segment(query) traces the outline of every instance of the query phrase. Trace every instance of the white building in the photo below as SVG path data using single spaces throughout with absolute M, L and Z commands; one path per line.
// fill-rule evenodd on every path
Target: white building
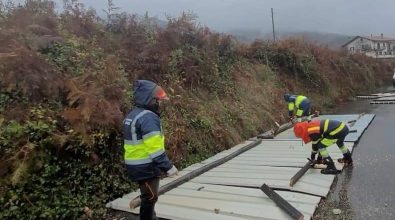
M 367 56 L 377 58 L 395 58 L 395 38 L 390 38 L 384 37 L 382 33 L 381 36 L 372 36 L 368 37 L 364 36 L 357 36 L 342 46 L 343 48 L 347 49 L 348 53 L 352 54 L 361 53 L 365 54 Z

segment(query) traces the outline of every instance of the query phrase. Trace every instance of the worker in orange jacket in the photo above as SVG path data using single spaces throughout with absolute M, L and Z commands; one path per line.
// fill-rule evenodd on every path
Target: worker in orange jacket
M 317 159 L 317 163 L 323 163 L 328 166 L 320 172 L 326 174 L 335 174 L 339 172 L 336 168 L 333 161 L 328 152 L 326 148 L 336 143 L 343 155 L 343 158 L 338 159 L 338 162 L 343 163 L 346 165 L 352 165 L 353 159 L 352 161 L 351 153 L 348 149 L 344 144 L 345 137 L 349 134 L 349 130 L 346 124 L 342 122 L 334 120 L 324 119 L 326 120 L 315 120 L 308 122 L 302 122 L 295 124 L 294 129 L 295 136 L 303 139 L 304 143 L 312 142 L 311 160 L 314 160 L 318 150 L 319 154 Z

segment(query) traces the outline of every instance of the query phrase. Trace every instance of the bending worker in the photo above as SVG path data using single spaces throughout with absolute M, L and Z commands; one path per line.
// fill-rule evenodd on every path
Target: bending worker
M 297 121 L 297 122 L 301 122 L 307 120 L 311 120 L 310 111 L 311 103 L 309 99 L 305 96 L 302 95 L 284 94 L 284 98 L 287 103 L 288 101 L 288 106 L 289 116 L 292 120 L 296 115 Z
M 168 176 L 173 176 L 177 174 L 178 170 L 170 161 L 165 152 L 164 139 L 161 123 L 160 114 L 164 100 L 168 100 L 166 93 L 161 87 L 150 81 L 146 80 L 138 80 L 135 85 L 134 96 L 134 109 L 128 114 L 123 123 L 124 141 L 124 148 L 125 152 L 124 157 L 129 179 L 139 183 L 141 204 L 140 207 L 140 219 L 145 220 L 149 220 L 156 219 L 154 208 L 158 198 L 159 182 L 159 177 L 164 173 Z
M 296 137 L 303 139 L 304 143 L 312 142 L 311 160 L 314 160 L 318 150 L 319 154 L 317 159 L 317 163 L 322 163 L 327 165 L 326 169 L 321 170 L 321 173 L 326 174 L 335 174 L 339 172 L 336 168 L 333 161 L 328 152 L 326 148 L 336 143 L 343 155 L 343 157 L 337 161 L 346 165 L 352 165 L 353 160 L 352 160 L 350 151 L 348 149 L 344 144 L 345 137 L 348 135 L 349 131 L 348 127 L 345 123 L 338 121 L 325 119 L 327 120 L 315 120 L 308 122 L 303 122 L 297 123 L 294 127 L 294 132 Z

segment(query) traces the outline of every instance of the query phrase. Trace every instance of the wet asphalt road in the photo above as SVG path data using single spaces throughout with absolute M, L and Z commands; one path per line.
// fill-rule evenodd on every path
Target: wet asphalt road
M 377 107 L 370 112 L 376 115 L 372 123 L 361 138 L 356 149 L 353 154 L 355 161 L 348 192 L 352 208 L 354 211 L 355 219 L 395 219 L 395 104 L 384 104 Z
M 331 194 L 318 210 L 314 219 L 372 219 L 395 220 L 395 104 L 370 105 L 368 100 L 361 100 L 341 106 L 336 110 L 336 114 L 352 114 L 365 112 L 377 115 L 362 136 L 353 152 L 354 166 L 350 168 L 346 168 L 342 174 L 338 176 L 337 183 L 333 188 Z M 337 208 L 342 210 L 342 214 L 336 216 L 332 214 L 332 208 Z

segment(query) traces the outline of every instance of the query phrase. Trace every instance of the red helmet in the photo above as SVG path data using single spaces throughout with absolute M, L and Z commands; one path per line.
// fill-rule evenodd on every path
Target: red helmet
M 308 134 L 308 122 L 299 122 L 294 125 L 294 133 L 296 137 L 301 138 L 303 139 L 304 143 L 307 143 L 311 141 L 311 140 Z
M 158 85 L 155 89 L 154 97 L 158 100 L 169 100 L 169 99 L 166 93 L 163 89 L 163 88 L 159 86 Z

